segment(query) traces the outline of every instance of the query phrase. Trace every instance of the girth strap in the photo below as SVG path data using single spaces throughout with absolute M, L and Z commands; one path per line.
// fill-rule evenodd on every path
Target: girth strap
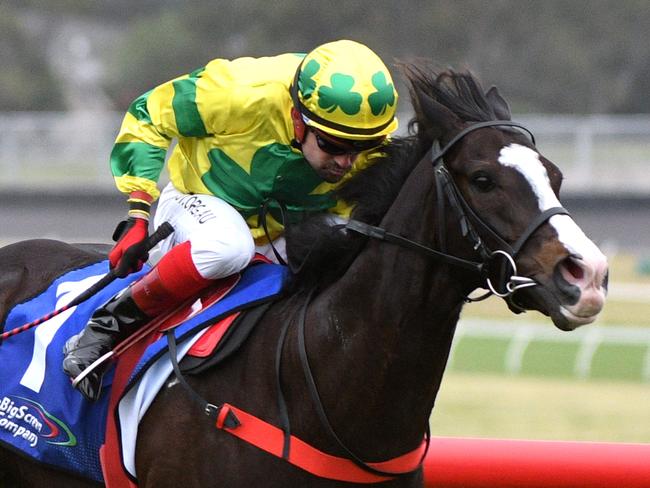
M 291 451 L 289 457 L 285 459 L 290 463 L 318 477 L 352 483 L 376 483 L 391 480 L 394 476 L 384 476 L 373 473 L 356 465 L 352 460 L 331 455 L 319 450 L 291 434 Z M 228 404 L 222 404 L 220 414 L 215 422 L 215 426 L 277 457 L 282 457 L 284 442 L 284 432 L 279 428 L 243 410 Z M 407 473 L 419 468 L 427 444 L 424 440 L 416 449 L 398 457 L 386 461 L 366 463 L 370 467 L 379 472 Z M 233 427 L 220 423 L 219 418 L 233 416 L 239 419 L 240 425 Z
M 316 476 L 328 479 L 353 483 L 374 483 L 386 481 L 398 476 L 412 472 L 420 467 L 428 446 L 428 436 L 416 449 L 387 461 L 363 463 L 364 467 L 359 466 L 354 460 L 331 455 L 321 451 L 292 435 L 287 436 L 287 432 L 245 411 L 227 403 L 216 405 L 210 403 L 192 388 L 182 374 L 177 359 L 176 339 L 172 332 L 167 332 L 170 359 L 176 377 L 195 402 L 202 407 L 204 413 L 212 419 L 216 428 L 223 430 L 273 455 L 284 459 L 290 463 Z M 287 440 L 291 446 L 291 450 L 285 454 Z

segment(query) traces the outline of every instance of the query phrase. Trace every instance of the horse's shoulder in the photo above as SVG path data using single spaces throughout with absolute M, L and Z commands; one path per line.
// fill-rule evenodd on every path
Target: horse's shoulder
M 89 265 L 105 259 L 109 246 L 101 244 L 70 244 L 62 241 L 47 239 L 31 239 L 10 244 L 0 249 L 0 324 L 3 320 L 7 312 L 13 306 L 37 295 L 47 288 L 52 281 L 68 271 Z

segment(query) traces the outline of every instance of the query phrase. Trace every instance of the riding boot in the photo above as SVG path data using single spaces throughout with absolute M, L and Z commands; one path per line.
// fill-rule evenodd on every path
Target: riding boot
M 175 308 L 212 282 L 204 278 L 199 274 L 191 260 L 190 243 L 186 242 L 174 248 L 162 258 L 158 265 L 138 281 L 97 309 L 83 331 L 69 339 L 64 348 L 65 357 L 63 363 L 64 372 L 72 378 L 76 378 L 80 373 L 151 319 Z M 95 401 L 100 397 L 103 376 L 110 366 L 110 361 L 105 361 L 99 365 L 75 386 L 90 401 Z
M 151 318 L 138 307 L 133 298 L 133 291 L 134 285 L 110 299 L 106 304 L 96 310 L 81 333 L 70 338 L 64 346 L 64 354 L 63 369 L 66 374 L 74 379 L 84 370 L 102 356 L 109 352 L 118 343 L 127 337 Z M 110 365 L 110 361 L 104 361 L 75 386 L 88 400 L 95 401 L 99 398 L 102 384 L 102 377 Z

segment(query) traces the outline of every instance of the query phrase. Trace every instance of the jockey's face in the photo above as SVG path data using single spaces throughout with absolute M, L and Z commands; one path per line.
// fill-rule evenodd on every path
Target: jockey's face
M 341 180 L 345 174 L 349 172 L 358 156 L 358 153 L 353 152 L 336 155 L 331 154 L 323 150 L 318 143 L 316 135 L 314 131 L 308 129 L 302 143 L 302 151 L 306 160 L 321 178 L 330 183 L 335 183 Z

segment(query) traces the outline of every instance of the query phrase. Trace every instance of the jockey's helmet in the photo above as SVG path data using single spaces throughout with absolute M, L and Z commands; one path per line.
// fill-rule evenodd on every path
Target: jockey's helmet
M 335 137 L 353 140 L 365 140 L 382 138 L 395 130 L 399 124 L 395 116 L 398 96 L 388 69 L 380 58 L 368 47 L 355 41 L 341 40 L 321 45 L 306 55 L 297 70 L 291 89 L 294 106 L 300 112 L 305 123 Z

